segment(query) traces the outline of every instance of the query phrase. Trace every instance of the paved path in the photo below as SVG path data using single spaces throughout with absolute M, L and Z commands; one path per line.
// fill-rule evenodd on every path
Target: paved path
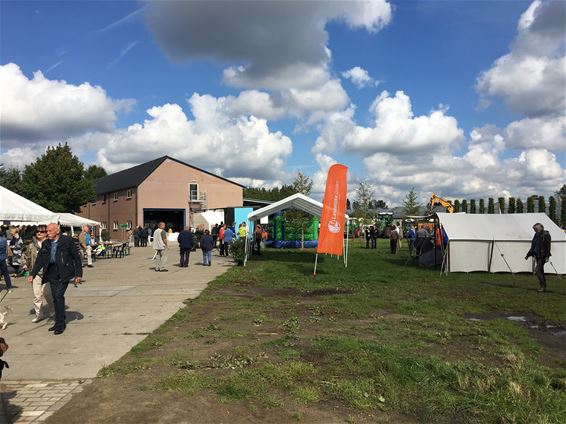
M 94 377 L 103 366 L 113 363 L 164 322 L 182 306 L 185 299 L 196 298 L 212 279 L 221 274 L 231 266 L 231 260 L 214 255 L 211 268 L 200 265 L 202 258 L 199 250 L 191 255 L 189 268 L 178 268 L 178 246 L 172 246 L 168 258 L 168 273 L 158 273 L 150 268 L 153 251 L 149 248 L 134 248 L 131 256 L 121 259 L 106 259 L 97 261 L 94 268 L 84 268 L 84 284 L 77 288 L 70 285 L 66 293 L 67 317 L 68 324 L 65 333 L 56 336 L 46 330 L 53 324 L 50 320 L 35 324 L 31 322 L 32 295 L 31 286 L 22 278 L 14 280 L 18 288 L 7 295 L 0 304 L 0 310 L 10 307 L 7 319 L 10 324 L 1 334 L 11 347 L 4 357 L 11 367 L 4 370 L 0 422 L 20 422 L 43 421 L 44 417 L 60 401 L 48 395 L 51 390 L 61 395 L 68 388 L 76 389 L 83 382 Z M 0 294 L 0 299 L 7 293 L 3 290 Z

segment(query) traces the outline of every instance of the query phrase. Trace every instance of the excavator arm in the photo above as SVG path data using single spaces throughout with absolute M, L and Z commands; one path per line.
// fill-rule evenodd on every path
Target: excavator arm
M 432 209 L 436 204 L 440 204 L 441 206 L 445 207 L 448 213 L 453 213 L 454 211 L 454 206 L 449 202 L 438 196 L 434 193 L 432 193 L 430 199 L 428 206 L 429 212 L 430 213 L 432 213 Z

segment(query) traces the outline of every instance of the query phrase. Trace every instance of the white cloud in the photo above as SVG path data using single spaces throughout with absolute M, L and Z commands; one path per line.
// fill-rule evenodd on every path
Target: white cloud
M 49 80 L 40 72 L 35 72 L 32 79 L 28 79 L 16 64 L 11 63 L 0 67 L 0 107 L 2 111 L 0 119 L 0 130 L 2 134 L 3 149 L 13 147 L 23 142 L 35 142 L 49 140 L 59 141 L 91 131 L 110 131 L 114 128 L 117 112 L 122 109 L 126 109 L 134 103 L 130 100 L 114 100 L 108 97 L 104 89 L 98 86 L 93 86 L 87 82 L 79 85 L 70 84 L 64 81 Z
M 564 23 L 566 19 L 566 5 L 560 1 L 543 1 L 535 0 L 519 19 L 518 33 L 510 52 L 496 60 L 491 68 L 479 75 L 476 87 L 482 96 L 494 96 L 503 98 L 510 109 L 523 113 L 529 117 L 563 114 L 566 107 L 566 60 L 564 52 L 565 43 L 564 34 Z
M 312 153 L 321 153 L 325 152 L 330 153 L 336 150 L 347 136 L 355 129 L 356 125 L 354 121 L 355 106 L 351 106 L 343 111 L 338 111 L 330 113 L 326 116 L 322 124 L 319 128 L 319 135 L 312 149 Z
M 226 97 L 226 105 L 229 112 L 235 116 L 242 115 L 252 115 L 256 117 L 271 120 L 280 118 L 288 113 L 285 107 L 281 105 L 277 105 L 270 94 L 268 93 L 255 90 L 247 90 L 239 93 L 238 97 L 230 96 Z
M 356 87 L 361 88 L 368 86 L 376 86 L 380 83 L 375 80 L 369 75 L 368 71 L 358 66 L 354 67 L 342 73 L 343 78 L 351 80 L 351 81 Z
M 374 125 L 370 127 L 357 126 L 344 140 L 343 148 L 347 151 L 375 152 L 379 151 L 400 153 L 405 152 L 415 152 L 421 150 L 450 148 L 463 139 L 463 132 L 458 126 L 457 119 L 447 115 L 441 110 L 436 110 L 427 115 L 414 117 L 410 99 L 403 91 L 397 91 L 394 97 L 390 97 L 388 91 L 383 91 L 375 100 L 370 110 L 375 114 Z
M 277 178 L 281 176 L 284 158 L 292 153 L 292 141 L 280 132 L 270 132 L 266 120 L 253 117 L 233 117 L 227 109 L 226 97 L 216 98 L 209 95 L 194 94 L 188 101 L 194 119 L 190 119 L 178 104 L 168 104 L 151 108 L 146 112 L 151 116 L 141 124 L 133 124 L 125 130 L 118 130 L 109 137 L 105 147 L 99 151 L 99 163 L 110 171 L 121 169 L 133 164 L 144 162 L 149 158 L 169 154 L 198 166 L 215 170 L 227 177 L 247 178 L 257 180 Z
M 512 122 L 505 129 L 507 147 L 521 149 L 538 148 L 542 147 L 553 150 L 566 150 L 566 116 L 558 117 L 528 118 Z
M 238 63 L 238 65 L 229 67 L 224 74 L 224 81 L 233 85 L 254 88 L 309 88 L 328 79 L 327 71 L 330 55 L 327 47 L 328 35 L 324 26 L 331 21 L 342 21 L 351 28 L 362 28 L 370 32 L 376 32 L 391 21 L 391 5 L 385 0 L 363 1 L 312 1 L 308 2 L 270 1 L 259 1 L 171 2 L 153 1 L 149 3 L 147 21 L 158 43 L 172 59 L 177 60 L 211 58 L 225 62 Z
M 348 96 L 341 85 L 339 80 L 329 80 L 320 86 L 310 89 L 290 89 L 283 94 L 292 109 L 304 111 L 332 111 L 341 109 L 347 106 L 349 102 Z

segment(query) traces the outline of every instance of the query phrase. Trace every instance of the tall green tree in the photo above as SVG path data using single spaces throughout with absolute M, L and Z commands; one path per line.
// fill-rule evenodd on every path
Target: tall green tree
M 549 199 L 549 211 L 548 215 L 550 219 L 558 225 L 560 225 L 556 212 L 557 212 L 557 204 L 556 199 L 554 196 L 550 196 Z
M 46 153 L 41 156 L 33 163 L 26 166 L 22 174 L 21 189 L 22 194 L 29 199 L 55 212 L 79 212 L 81 206 L 91 200 L 94 196 L 93 188 L 90 180 L 85 177 L 84 164 L 73 154 L 69 145 L 65 143 L 47 149 Z
M 535 201 L 536 196 L 529 196 L 527 199 L 527 213 L 534 213 L 535 205 L 534 203 Z
M 370 211 L 370 205 L 373 199 L 375 188 L 370 182 L 366 181 L 360 181 L 358 186 L 355 191 L 355 200 L 353 204 L 354 208 L 354 216 L 363 220 L 370 220 L 374 218 L 373 214 Z
M 459 199 L 456 199 L 454 202 L 454 212 L 460 212 L 461 208 L 461 203 Z
M 541 213 L 546 213 L 546 204 L 545 197 L 543 196 L 539 196 L 538 199 L 538 212 Z
M 516 202 L 516 213 L 524 213 L 524 206 L 523 202 L 519 197 Z
M 499 197 L 498 199 L 498 203 L 499 213 L 503 214 L 506 213 L 505 206 L 505 198 L 503 197 Z
M 462 202 L 461 207 L 461 211 L 465 213 L 469 212 L 468 211 L 468 203 L 467 199 L 463 199 Z
M 12 191 L 18 194 L 21 194 L 21 171 L 16 168 L 11 168 L 7 169 L 2 165 L 0 165 L 0 185 L 7 189 Z
M 293 189 L 296 193 L 300 193 L 307 196 L 310 195 L 312 189 L 313 183 L 312 179 L 301 172 L 298 172 L 292 184 Z
M 479 212 L 480 214 L 484 214 L 486 213 L 485 202 L 483 198 L 479 200 Z
M 470 202 L 470 213 L 472 214 L 476 214 L 476 201 L 475 199 L 471 199 Z
M 404 207 L 404 211 L 405 215 L 418 215 L 422 206 L 418 201 L 418 199 L 414 186 L 407 194 L 403 203 Z
M 495 209 L 494 200 L 492 197 L 489 197 L 488 200 L 488 208 L 487 213 L 489 214 L 493 214 L 495 213 Z
M 516 205 L 516 200 L 514 197 L 510 197 L 508 201 L 508 208 L 507 213 L 512 214 L 510 213 L 515 213 Z
M 97 179 L 104 177 L 108 175 L 106 171 L 103 167 L 96 165 L 90 165 L 85 171 L 85 178 L 90 181 L 92 188 L 94 194 L 96 192 L 95 187 L 95 183 Z
M 304 233 L 306 227 L 312 218 L 308 213 L 300 210 L 289 210 L 284 213 L 286 227 L 290 229 L 295 233 L 301 233 L 301 248 L 304 248 Z M 313 183 L 312 179 L 301 172 L 298 172 L 291 186 L 294 192 L 303 194 L 307 196 L 309 195 L 312 189 Z

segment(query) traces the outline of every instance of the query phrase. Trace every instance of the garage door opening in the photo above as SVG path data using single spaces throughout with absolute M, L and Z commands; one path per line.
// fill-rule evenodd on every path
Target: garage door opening
M 158 225 L 159 222 L 165 222 L 167 231 L 170 227 L 175 232 L 180 232 L 185 225 L 185 209 L 144 209 L 143 214 L 143 218 L 144 226 L 149 225 L 154 228 Z

